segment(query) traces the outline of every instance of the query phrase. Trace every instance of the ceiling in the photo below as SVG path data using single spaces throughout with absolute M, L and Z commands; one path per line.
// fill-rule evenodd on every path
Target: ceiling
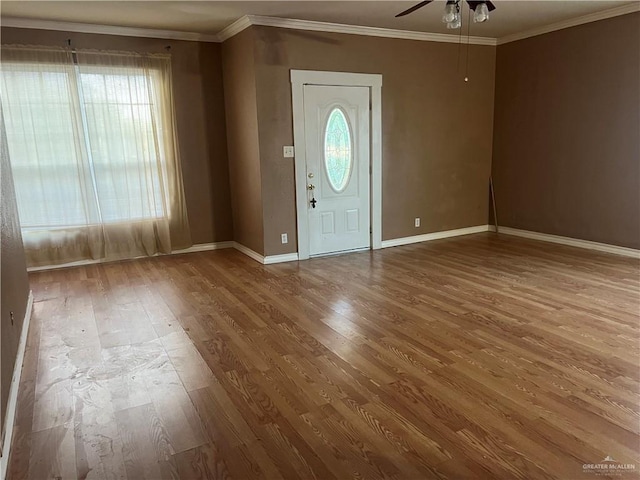
M 0 11 L 3 18 L 11 17 L 117 26 L 145 28 L 205 34 L 216 34 L 244 15 L 256 15 L 346 24 L 435 33 L 460 33 L 445 28 L 441 21 L 445 0 L 437 0 L 412 14 L 401 18 L 394 18 L 395 14 L 413 5 L 418 1 L 219 1 L 33 1 L 29 0 L 13 1 L 1 0 Z M 624 1 L 560 0 L 533 1 L 527 0 L 493 0 L 497 8 L 491 15 L 489 21 L 482 24 L 466 23 L 468 7 L 463 10 L 463 32 L 467 35 L 467 26 L 471 26 L 469 35 L 499 38 L 582 16 L 637 2 Z

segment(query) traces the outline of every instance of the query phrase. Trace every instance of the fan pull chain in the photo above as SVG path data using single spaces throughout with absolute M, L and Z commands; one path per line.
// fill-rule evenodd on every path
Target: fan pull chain
M 460 69 L 460 58 L 462 47 L 462 30 L 463 32 L 462 25 L 459 29 L 459 36 L 457 54 L 457 68 L 456 72 L 459 73 Z
M 471 8 L 469 8 L 468 12 L 467 33 L 466 55 L 465 64 L 465 74 L 464 81 L 468 83 L 468 73 L 469 53 L 470 55 L 469 46 L 469 42 L 470 26 Z

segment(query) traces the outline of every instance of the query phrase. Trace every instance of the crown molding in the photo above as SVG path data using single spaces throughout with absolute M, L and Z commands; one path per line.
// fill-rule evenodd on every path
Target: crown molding
M 245 15 L 229 25 L 217 34 L 217 41 L 222 42 L 238 34 L 244 30 L 252 25 L 251 21 L 249 16 Z
M 461 37 L 457 35 L 410 31 L 365 26 L 361 26 L 333 23 L 263 16 L 247 15 L 250 25 L 254 25 L 313 31 L 337 33 L 400 39 L 453 43 L 459 43 Z M 471 36 L 470 37 L 462 36 L 463 42 L 473 44 L 495 46 L 497 42 L 495 38 Z
M 544 34 L 580 25 L 597 21 L 640 11 L 640 2 L 633 2 L 633 3 L 583 16 L 574 18 L 540 27 L 532 29 L 522 32 L 502 37 L 497 40 L 497 45 L 501 45 L 523 39 Z
M 9 27 L 31 29 L 54 30 L 81 33 L 114 35 L 136 37 L 152 38 L 204 42 L 219 42 L 218 35 L 211 35 L 189 32 L 128 27 L 80 23 L 55 21 L 13 17 L 2 17 L 0 22 L 2 27 Z
M 12 17 L 2 17 L 0 26 L 7 27 L 52 30 L 94 34 L 100 34 L 206 42 L 222 42 L 236 35 L 252 25 L 276 27 L 290 29 L 348 34 L 390 38 L 451 43 L 459 43 L 461 37 L 466 44 L 467 36 L 410 31 L 313 21 L 281 18 L 264 16 L 246 15 L 231 24 L 215 35 L 175 31 L 68 22 Z M 496 38 L 470 36 L 467 40 L 471 44 L 496 46 Z
M 411 40 L 451 43 L 459 43 L 462 37 L 464 43 L 492 46 L 499 45 L 567 28 L 640 11 L 640 2 L 634 2 L 629 4 L 514 34 L 498 38 L 472 36 L 468 37 L 456 35 L 421 32 L 313 21 L 253 15 L 246 15 L 232 23 L 217 34 L 205 34 L 189 32 L 68 22 L 12 17 L 3 17 L 0 22 L 2 27 L 7 27 L 65 31 L 81 33 L 115 35 L 148 38 L 204 42 L 223 42 L 253 25 L 292 29 Z

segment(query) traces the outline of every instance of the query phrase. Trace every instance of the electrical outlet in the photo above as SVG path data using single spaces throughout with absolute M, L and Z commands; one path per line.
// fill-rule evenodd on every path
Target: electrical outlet
M 283 233 L 282 235 L 281 233 L 281 243 L 283 244 L 287 244 L 288 242 L 288 235 L 287 233 Z
M 286 158 L 293 158 L 294 156 L 294 147 L 292 146 L 284 146 L 283 149 L 283 156 Z
M 417 227 L 415 228 L 420 227 L 421 221 L 419 217 L 416 217 L 414 221 L 414 226 Z

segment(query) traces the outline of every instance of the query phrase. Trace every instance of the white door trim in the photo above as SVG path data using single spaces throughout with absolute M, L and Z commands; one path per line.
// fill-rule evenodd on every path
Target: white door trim
M 298 251 L 298 259 L 309 259 L 309 230 L 307 210 L 307 191 L 298 187 L 298 185 L 306 185 L 306 144 L 305 140 L 303 90 L 305 84 L 335 86 L 361 86 L 370 88 L 371 114 L 371 126 L 370 130 L 371 142 L 370 150 L 371 160 L 371 249 L 380 249 L 382 244 L 382 140 L 381 98 L 382 74 L 369 74 L 300 70 L 291 70 L 292 97 L 294 132 L 296 196 Z

